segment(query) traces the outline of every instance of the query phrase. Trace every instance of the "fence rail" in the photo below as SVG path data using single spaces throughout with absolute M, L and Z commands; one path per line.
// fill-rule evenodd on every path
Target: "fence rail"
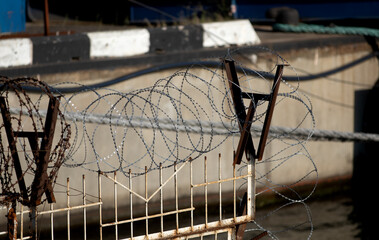
M 98 208 L 98 215 L 99 239 L 109 239 L 108 235 L 103 237 L 103 229 L 113 227 L 115 230 L 114 235 L 115 239 L 189 239 L 211 235 L 226 234 L 228 239 L 236 239 L 235 226 L 249 222 L 254 219 L 255 209 L 254 161 L 247 162 L 247 172 L 236 176 L 236 166 L 230 167 L 232 176 L 222 176 L 223 170 L 221 156 L 216 159 L 210 159 L 204 158 L 202 167 L 203 173 L 203 179 L 195 178 L 194 173 L 199 171 L 198 165 L 195 171 L 191 158 L 179 166 L 175 163 L 173 171 L 169 176 L 161 166 L 158 173 L 148 172 L 143 176 L 145 188 L 144 193 L 140 193 L 133 189 L 133 185 L 138 179 L 131 177 L 124 183 L 117 179 L 116 172 L 112 175 L 99 172 L 97 180 L 98 190 L 97 202 L 88 203 L 86 188 L 86 176 L 82 177 L 82 188 L 79 193 L 83 199 L 83 204 L 74 206 L 70 204 L 72 190 L 77 190 L 70 187 L 70 181 L 68 177 L 65 185 L 66 207 L 55 209 L 53 204 L 49 204 L 49 210 L 37 210 L 37 227 L 41 216 L 45 215 L 50 216 L 50 238 L 55 240 L 54 229 L 58 226 L 53 222 L 58 214 L 66 214 L 67 239 L 71 239 L 71 216 L 74 211 L 83 210 L 83 239 L 87 239 L 87 208 Z M 25 210 L 21 203 L 17 213 L 18 222 L 18 239 L 32 239 L 33 237 L 27 233 L 25 226 L 34 220 L 24 216 L 31 213 L 30 209 Z M 222 193 L 223 185 L 228 183 L 233 185 L 233 216 L 223 216 L 224 203 L 226 194 Z M 238 186 L 244 185 L 247 194 L 246 213 L 242 216 L 238 212 Z M 113 184 L 113 191 L 114 195 L 113 206 L 106 206 L 102 199 L 104 184 Z M 210 217 L 208 195 L 218 196 L 218 214 L 212 213 L 212 220 Z M 186 176 L 188 179 L 188 192 L 179 194 L 178 187 L 178 180 L 183 181 Z M 113 208 L 114 220 L 104 219 L 104 207 Z M 145 222 L 145 234 L 137 234 L 135 228 L 136 222 Z M 129 236 L 121 235 L 119 231 L 119 225 L 130 225 Z M 123 196 L 123 207 L 129 204 L 128 213 L 120 214 L 119 196 Z M 218 172 L 218 180 L 210 180 L 208 176 L 209 169 Z M 142 200 L 144 207 L 144 214 L 135 213 L 135 206 L 140 205 Z M 155 181 L 159 182 L 159 187 L 149 194 L 149 185 Z M 159 221 L 159 227 L 149 227 L 149 221 L 154 219 Z M 169 188 L 173 188 L 174 198 L 163 194 Z M 171 209 L 165 209 L 165 201 L 174 202 Z M 166 224 L 165 218 L 170 216 L 175 219 L 174 223 L 170 222 Z M 217 191 L 210 193 L 209 186 L 216 186 Z M 193 220 L 200 215 L 203 217 L 200 223 Z M 180 206 L 183 201 L 189 203 L 189 206 Z M 190 217 L 189 221 L 180 221 L 184 217 Z M 7 231 L 0 231 L 0 235 L 7 235 Z M 9 211 L 5 206 L 2 210 Z M 200 198 L 204 201 L 195 201 Z M 156 207 L 158 201 L 160 207 Z M 121 190 L 127 192 L 122 194 Z M 155 210 L 153 214 L 150 210 Z

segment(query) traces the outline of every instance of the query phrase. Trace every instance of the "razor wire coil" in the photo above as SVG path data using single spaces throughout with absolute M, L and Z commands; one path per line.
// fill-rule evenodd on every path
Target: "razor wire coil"
M 160 168 L 169 168 L 176 164 L 181 164 L 190 158 L 194 161 L 204 155 L 228 145 L 235 149 L 239 137 L 238 122 L 230 95 L 227 78 L 221 61 L 219 65 L 212 68 L 196 64 L 180 70 L 167 77 L 156 80 L 150 86 L 124 92 L 121 87 L 94 89 L 78 83 L 59 83 L 48 87 L 53 94 L 61 96 L 60 102 L 61 118 L 70 123 L 71 127 L 70 147 L 64 150 L 64 157 L 61 162 L 65 168 L 82 168 L 89 171 L 109 173 L 119 171 L 127 177 L 137 177 Z M 295 120 L 290 122 L 289 127 L 272 127 L 267 145 L 274 150 L 257 164 L 256 181 L 265 186 L 290 203 L 303 203 L 312 194 L 313 190 L 306 197 L 284 195 L 276 189 L 281 186 L 269 177 L 278 171 L 287 163 L 293 161 L 307 161 L 312 168 L 294 182 L 298 183 L 311 176 L 317 177 L 317 169 L 305 145 L 310 138 L 315 136 L 315 122 L 310 99 L 298 91 L 298 83 L 286 82 L 284 78 L 279 92 L 276 109 L 290 105 L 294 105 L 302 110 Z M 258 52 L 266 51 L 271 60 L 265 65 L 257 66 L 258 70 L 244 70 L 239 76 L 242 91 L 263 94 L 271 94 L 271 77 L 277 64 L 287 63 L 282 57 L 273 51 L 257 47 Z M 11 113 L 21 119 L 25 114 L 35 119 L 43 119 L 47 112 L 39 107 L 31 109 L 20 108 L 17 102 L 9 107 Z M 252 127 L 252 137 L 259 136 L 267 107 L 265 101 L 258 101 Z M 248 69 L 237 54 L 245 49 L 229 50 L 224 58 L 233 59 L 239 68 Z M 59 89 L 74 86 L 81 91 L 64 95 Z M 30 93 L 31 102 L 39 103 L 44 94 Z M 241 175 L 246 170 L 246 161 L 237 169 Z M 264 171 L 259 167 L 265 164 L 270 164 L 271 168 Z M 31 159 L 26 147 L 21 149 L 25 152 L 26 159 Z M 23 78 L 25 82 L 35 82 L 35 79 Z M 44 124 L 39 124 L 34 127 L 39 130 Z M 291 66 L 286 70 L 296 72 Z M 12 97 L 12 90 L 5 93 Z M 270 232 L 269 236 L 275 236 L 275 232 Z M 8 153 L 6 145 L 4 153 Z M 280 148 L 274 148 L 278 143 Z M 24 128 L 20 123 L 20 129 Z M 312 222 L 308 219 L 307 224 Z

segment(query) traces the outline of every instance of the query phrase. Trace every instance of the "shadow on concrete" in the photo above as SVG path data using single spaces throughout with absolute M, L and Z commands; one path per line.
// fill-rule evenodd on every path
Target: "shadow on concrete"
M 356 142 L 354 145 L 354 154 L 352 186 L 352 196 L 354 208 L 350 216 L 351 220 L 359 223 L 361 231 L 359 235 L 360 239 L 375 239 L 377 225 L 375 220 L 379 212 L 376 196 L 376 179 L 379 169 L 379 142 Z M 379 135 L 379 116 L 378 112 L 379 96 L 379 78 L 372 89 L 364 90 L 360 90 L 355 93 L 355 132 L 374 133 Z M 368 38 L 367 41 L 371 46 L 374 52 L 378 52 L 378 46 L 375 39 Z

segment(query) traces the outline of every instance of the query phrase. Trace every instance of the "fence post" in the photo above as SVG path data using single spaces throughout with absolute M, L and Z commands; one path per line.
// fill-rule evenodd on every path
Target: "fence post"
M 100 204 L 99 207 L 99 230 L 100 240 L 102 240 L 102 204 Z M 102 202 L 101 187 L 101 173 L 99 170 L 98 175 L 98 201 L 101 202 Z
M 7 216 L 8 220 L 7 229 L 8 227 L 8 236 L 10 240 L 17 240 L 17 225 L 16 206 L 16 202 L 14 202 L 13 201 L 12 206 L 9 211 Z
M 32 206 L 31 208 L 31 212 L 29 213 L 31 222 L 31 230 L 32 236 L 31 236 L 33 240 L 37 240 L 38 239 L 37 230 L 37 208 L 36 206 Z

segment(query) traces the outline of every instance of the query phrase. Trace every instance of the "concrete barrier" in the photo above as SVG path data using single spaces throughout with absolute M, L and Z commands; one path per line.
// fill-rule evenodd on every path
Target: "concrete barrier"
M 122 58 L 151 53 L 155 53 L 200 50 L 204 48 L 208 48 L 259 44 L 260 41 L 249 20 L 239 20 L 235 21 L 231 21 L 182 26 L 165 27 L 161 28 L 133 29 L 113 31 L 92 32 L 61 36 L 35 37 L 11 40 L 0 40 L 1 57 L 0 68 L 12 67 L 50 63 L 63 63 L 83 61 L 87 61 L 92 59 L 117 58 Z
M 202 24 L 203 30 L 203 47 L 215 47 L 235 45 L 239 46 L 244 45 L 250 45 L 259 44 L 260 40 L 255 31 L 253 27 L 248 20 L 240 20 L 236 21 L 222 22 L 206 23 Z
M 9 39 L 0 41 L 0 68 L 2 68 L 25 65 L 29 65 L 33 63 L 33 55 L 32 57 L 33 49 L 33 45 L 31 40 L 26 38 L 20 39 Z
M 90 58 L 111 57 L 124 57 L 142 54 L 149 52 L 150 41 L 150 37 L 149 32 L 145 29 L 137 29 L 135 30 L 114 31 L 106 32 L 98 32 L 86 33 L 90 40 Z

